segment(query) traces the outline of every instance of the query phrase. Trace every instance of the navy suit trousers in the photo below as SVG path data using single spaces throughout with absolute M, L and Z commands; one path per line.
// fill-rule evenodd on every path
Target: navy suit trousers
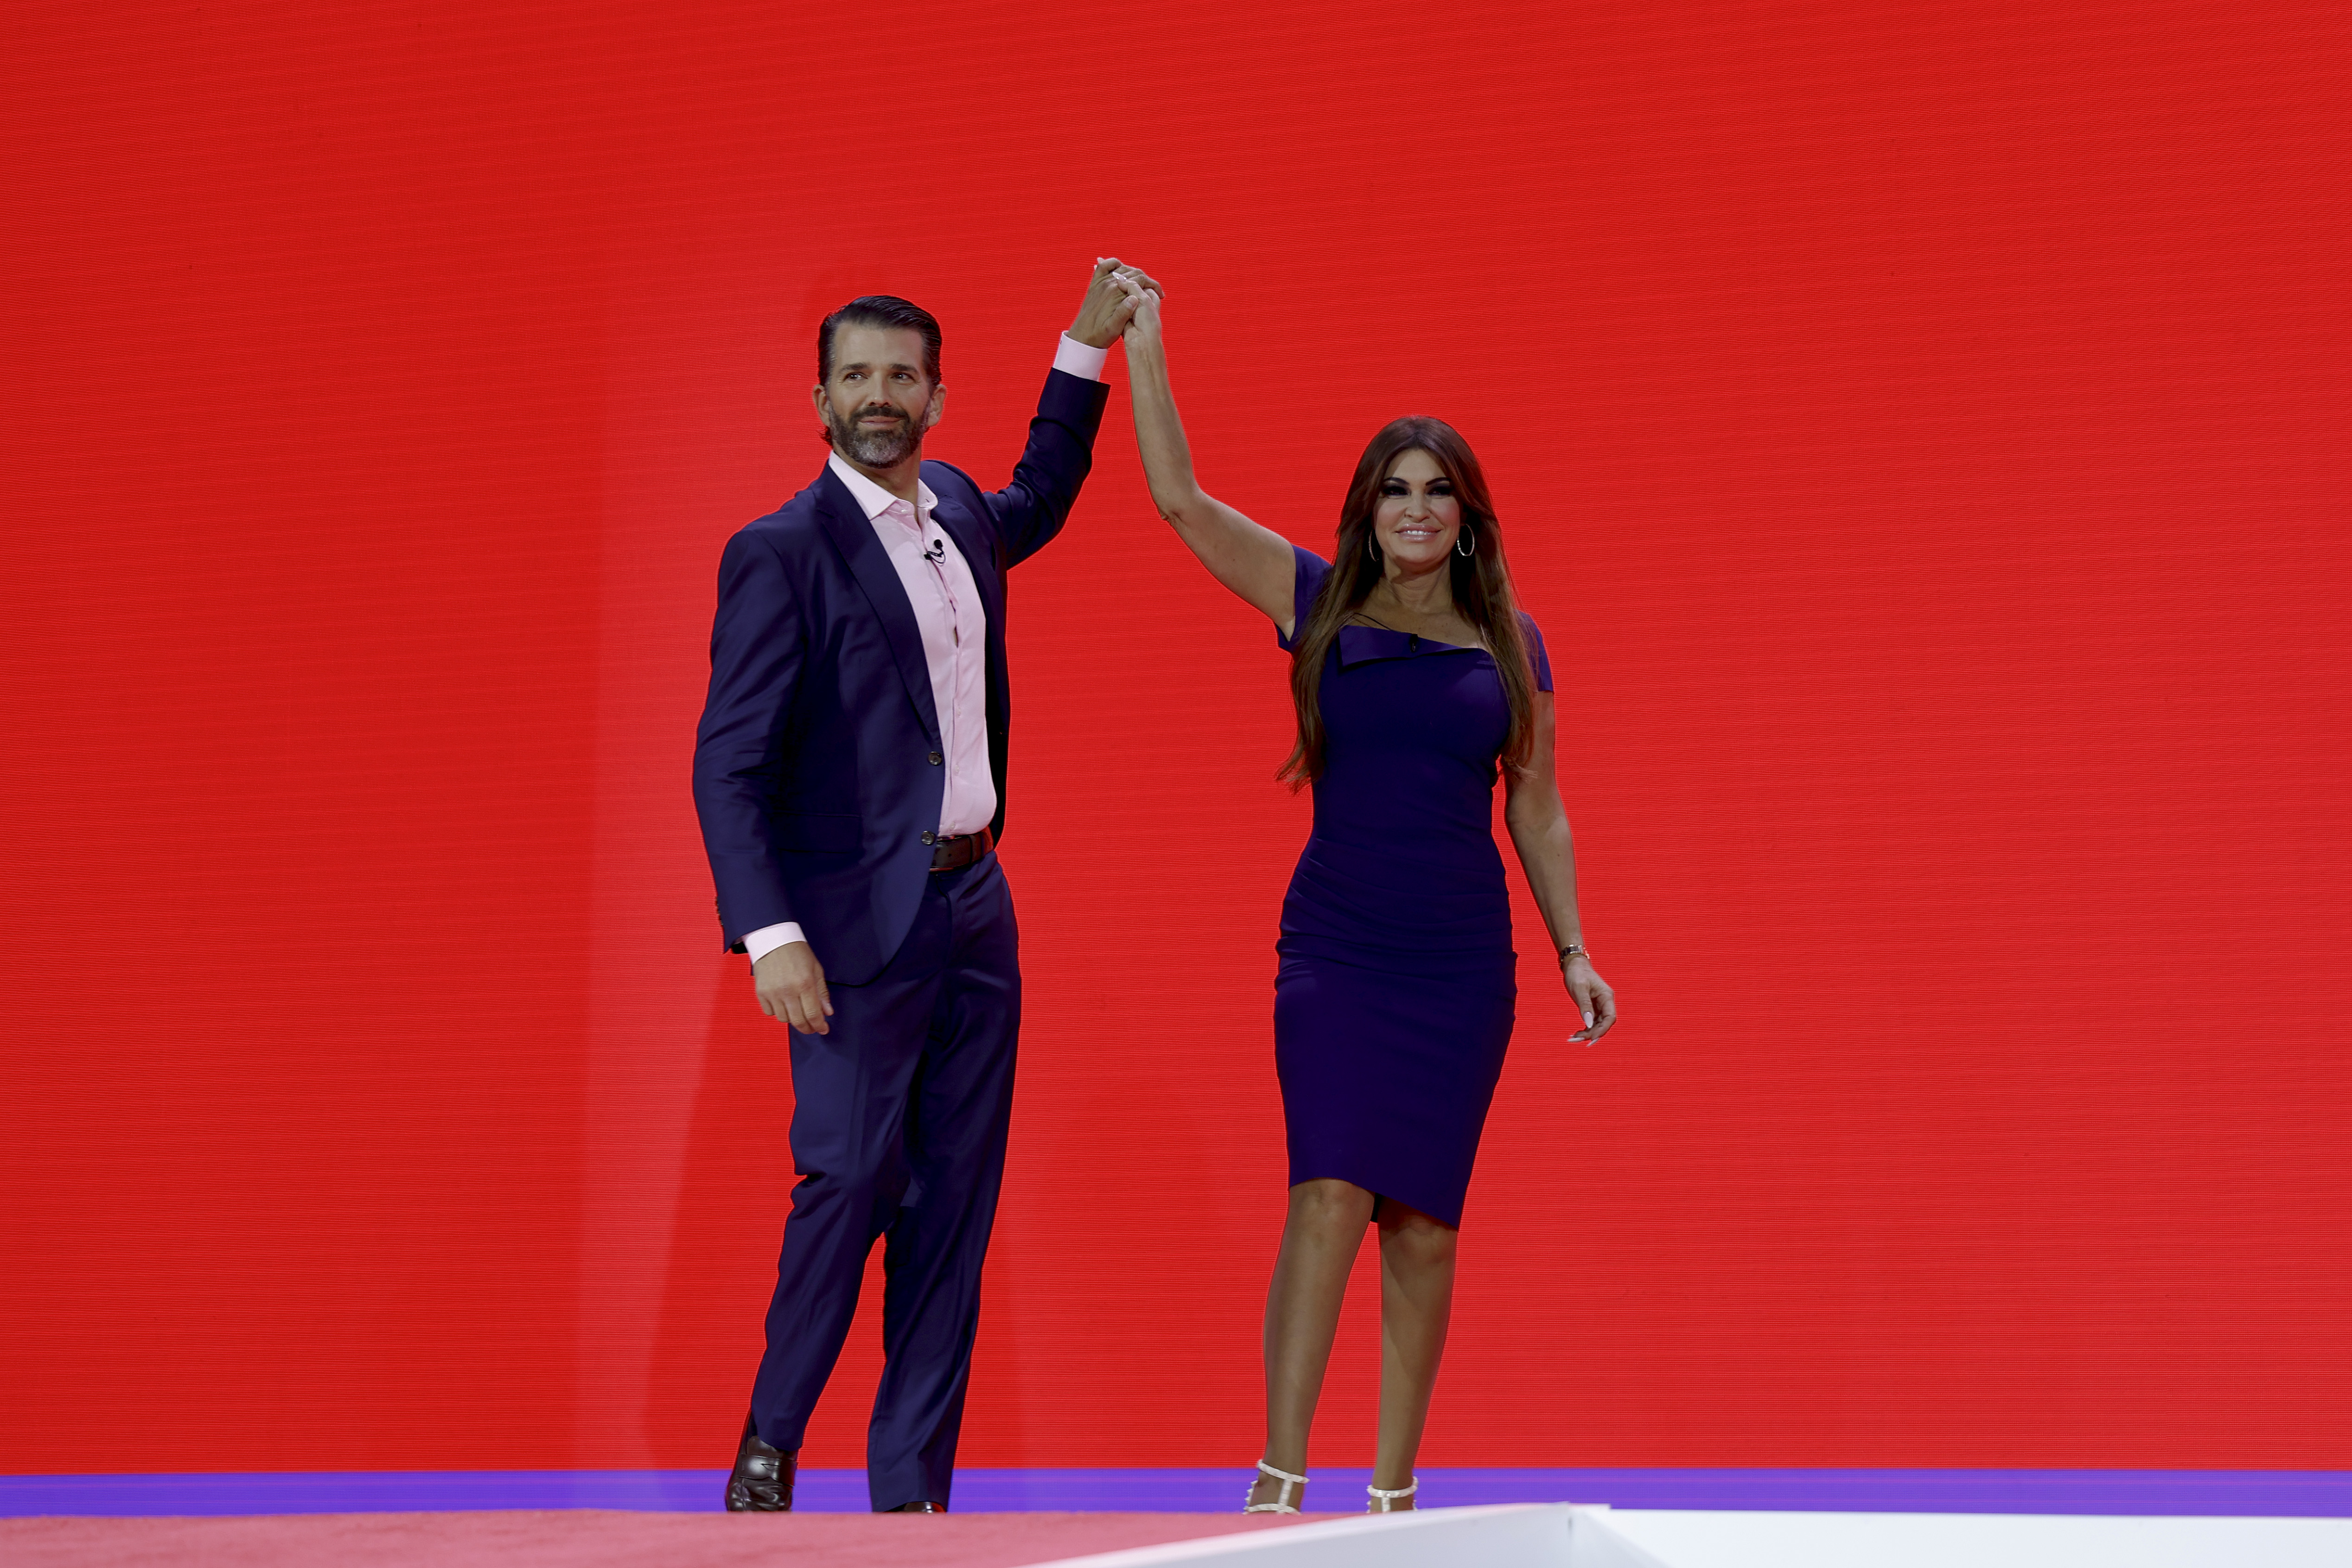
M 1011 1105 L 1021 1000 L 1016 924 L 1008 885 L 993 853 L 959 871 L 932 873 L 908 937 L 872 982 L 829 986 L 835 1011 L 827 1036 L 792 1035 L 794 1109 L 790 1139 L 797 1174 L 751 1408 L 761 1436 L 781 1449 L 796 1450 L 854 1319 L 866 1260 L 877 1237 L 887 1237 L 883 1333 L 886 1363 L 869 1426 L 867 1459 L 872 1503 L 877 1510 L 924 1499 L 947 1505 L 979 1310 L 982 1268 L 999 1198 Z

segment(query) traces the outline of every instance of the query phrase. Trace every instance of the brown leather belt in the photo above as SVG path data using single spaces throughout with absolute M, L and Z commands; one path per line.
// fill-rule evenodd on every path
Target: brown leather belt
M 933 839 L 934 850 L 930 869 L 934 873 L 961 869 L 973 863 L 990 852 L 994 841 L 992 828 L 984 827 L 974 834 Z

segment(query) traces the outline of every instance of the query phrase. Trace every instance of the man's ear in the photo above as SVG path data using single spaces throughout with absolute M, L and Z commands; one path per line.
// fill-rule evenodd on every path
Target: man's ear
M 821 382 L 813 384 L 811 394 L 813 405 L 821 419 L 830 423 L 827 395 L 824 385 Z
M 944 383 L 938 383 L 932 387 L 923 426 L 926 431 L 938 424 L 942 415 L 945 393 Z

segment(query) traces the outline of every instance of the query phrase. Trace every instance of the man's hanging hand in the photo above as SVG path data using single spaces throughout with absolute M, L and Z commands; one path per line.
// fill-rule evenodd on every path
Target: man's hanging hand
M 787 943 L 762 955 L 752 967 L 755 988 L 761 1011 L 803 1033 L 823 1035 L 830 1031 L 825 1020 L 834 1013 L 822 966 L 805 941 Z

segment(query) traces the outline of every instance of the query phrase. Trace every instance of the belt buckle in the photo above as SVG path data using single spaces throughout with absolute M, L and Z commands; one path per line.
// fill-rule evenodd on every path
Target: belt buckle
M 985 851 L 982 836 L 988 831 L 984 828 L 977 832 L 935 839 L 932 870 L 936 872 L 961 869 L 976 862 Z M 950 851 L 953 846 L 952 858 L 942 859 L 943 855 Z

